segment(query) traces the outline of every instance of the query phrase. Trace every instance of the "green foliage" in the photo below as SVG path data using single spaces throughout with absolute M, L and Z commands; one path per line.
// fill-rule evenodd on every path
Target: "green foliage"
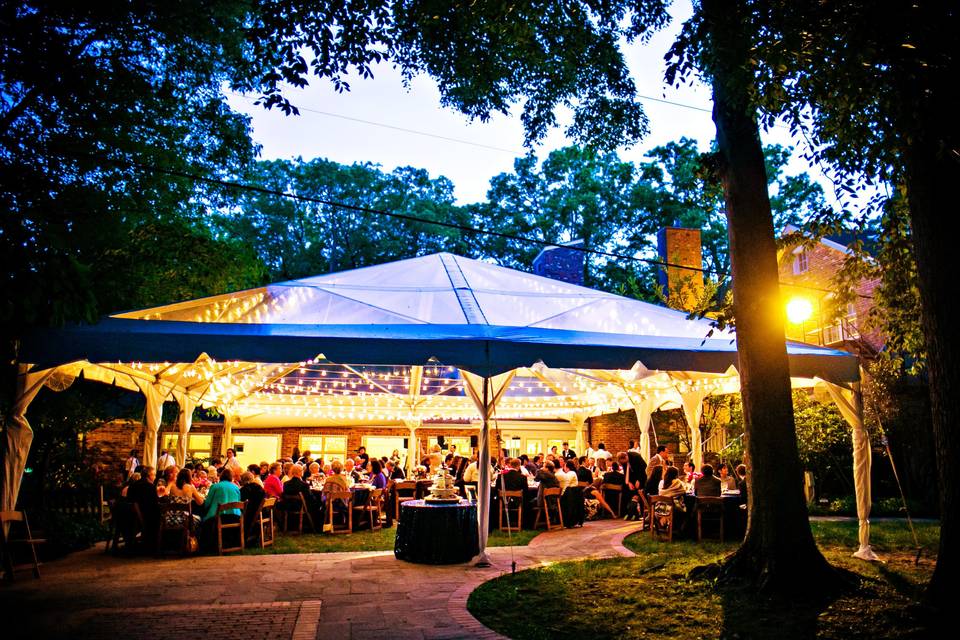
M 846 480 L 852 473 L 851 429 L 832 403 L 818 402 L 808 393 L 802 390 L 795 390 L 793 394 L 794 414 L 800 459 L 805 469 L 813 471 L 818 481 L 835 474 L 839 474 Z
M 97 517 L 89 515 L 48 511 L 40 512 L 38 523 L 44 532 L 46 543 L 38 547 L 38 551 L 44 559 L 56 558 L 71 552 L 83 550 L 88 548 L 97 542 L 108 539 L 109 535 L 109 529 L 101 523 Z

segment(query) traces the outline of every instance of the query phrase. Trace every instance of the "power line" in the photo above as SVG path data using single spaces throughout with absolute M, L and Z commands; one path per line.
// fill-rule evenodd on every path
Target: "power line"
M 413 215 L 378 209 L 278 190 L 219 178 L 212 178 L 198 174 L 159 167 L 155 165 L 108 157 L 97 154 L 74 154 L 94 157 L 109 163 L 165 175 L 228 188 L 328 206 L 351 211 L 453 229 L 472 234 L 486 235 L 546 247 L 556 247 L 559 243 L 493 230 L 487 230 L 451 222 L 432 220 Z M 567 249 L 607 258 L 639 262 L 663 268 L 672 268 L 714 275 L 722 279 L 730 278 L 730 274 L 716 269 L 697 267 L 648 258 L 634 256 L 576 245 L 562 245 Z M 781 282 L 785 286 L 832 294 L 834 291 L 812 286 Z M 872 296 L 856 294 L 860 297 L 872 300 Z M 63 151 L 62 155 L 71 155 Z

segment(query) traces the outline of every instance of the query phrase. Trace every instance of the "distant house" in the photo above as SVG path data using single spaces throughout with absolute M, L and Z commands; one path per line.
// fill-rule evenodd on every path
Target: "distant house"
M 847 246 L 854 240 L 852 236 L 825 236 L 813 245 L 799 244 L 782 248 L 778 254 L 779 277 L 788 315 L 786 329 L 787 339 L 818 345 L 850 350 L 869 357 L 882 349 L 885 341 L 881 333 L 867 325 L 866 321 L 873 304 L 873 292 L 879 283 L 879 279 L 864 279 L 856 285 L 857 300 L 837 310 L 834 277 L 852 251 Z M 798 228 L 789 225 L 784 231 L 785 235 L 798 232 Z

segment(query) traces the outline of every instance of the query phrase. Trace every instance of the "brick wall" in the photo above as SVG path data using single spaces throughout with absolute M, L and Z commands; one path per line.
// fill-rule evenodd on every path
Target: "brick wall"
M 701 269 L 703 265 L 700 229 L 692 229 L 669 227 L 658 231 L 658 253 L 661 260 L 672 264 Z M 703 293 L 703 272 L 677 267 L 667 267 L 659 271 L 659 281 L 672 305 L 677 308 L 693 309 Z
M 628 449 L 630 439 L 639 442 L 640 432 L 634 409 L 588 418 L 588 436 L 595 449 L 600 442 L 604 443 L 606 450 L 614 454 Z M 674 457 L 682 461 L 686 459 L 686 452 L 682 453 L 678 431 L 687 429 L 680 410 L 653 412 L 653 426 L 656 436 L 656 444 L 665 445 Z M 655 444 L 653 436 L 651 436 L 651 448 Z

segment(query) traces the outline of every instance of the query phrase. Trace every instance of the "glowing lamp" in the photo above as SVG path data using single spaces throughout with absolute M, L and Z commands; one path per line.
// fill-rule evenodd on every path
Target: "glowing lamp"
M 810 319 L 813 313 L 813 307 L 811 303 L 808 299 L 801 297 L 794 297 L 786 304 L 786 312 L 788 320 L 792 323 L 797 324 L 801 324 Z

